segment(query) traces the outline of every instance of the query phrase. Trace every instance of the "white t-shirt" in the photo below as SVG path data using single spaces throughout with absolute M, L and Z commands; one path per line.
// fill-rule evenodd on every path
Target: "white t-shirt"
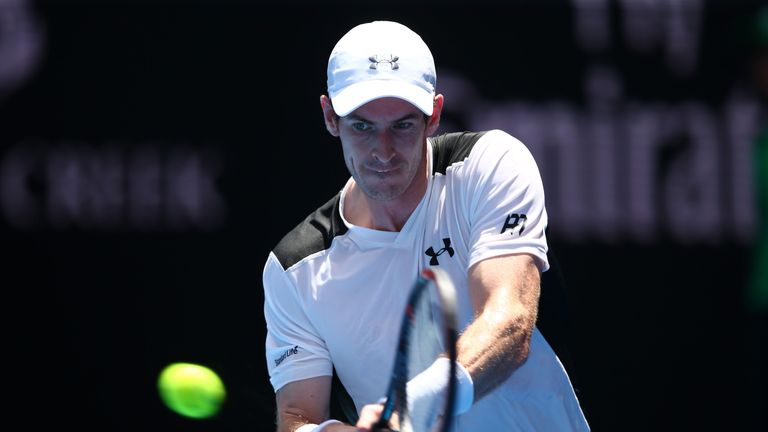
M 267 259 L 263 276 L 267 328 L 266 353 L 270 380 L 275 390 L 295 380 L 332 375 L 333 367 L 358 408 L 377 401 L 386 393 L 402 314 L 408 291 L 419 271 L 434 264 L 447 271 L 456 284 L 461 329 L 471 322 L 473 311 L 467 281 L 468 268 L 487 258 L 512 253 L 527 253 L 534 256 L 542 272 L 548 268 L 545 230 L 547 223 L 543 189 L 538 169 L 528 149 L 521 142 L 500 130 L 486 132 L 442 135 L 428 140 L 428 166 L 432 174 L 425 195 L 400 232 L 379 231 L 353 225 L 343 219 L 344 191 L 313 213 L 284 238 Z M 457 419 L 455 431 L 502 430 L 589 430 L 565 370 L 538 330 L 534 330 L 528 359 L 502 384 Z

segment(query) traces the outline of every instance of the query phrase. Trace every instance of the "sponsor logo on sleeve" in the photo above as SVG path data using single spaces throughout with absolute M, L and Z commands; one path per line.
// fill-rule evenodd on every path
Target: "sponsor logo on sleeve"
M 285 360 L 289 357 L 293 355 L 298 354 L 299 346 L 297 345 L 293 347 L 288 349 L 277 358 L 273 361 L 275 361 L 275 366 L 278 366 Z
M 525 225 L 527 218 L 526 214 L 519 213 L 513 213 L 508 215 L 501 229 L 500 235 L 509 229 L 511 235 L 515 235 L 515 230 L 519 229 L 516 234 L 521 235 L 525 229 Z

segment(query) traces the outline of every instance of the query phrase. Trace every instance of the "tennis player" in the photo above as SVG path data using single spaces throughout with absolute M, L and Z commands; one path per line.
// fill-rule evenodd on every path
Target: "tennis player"
M 524 144 L 500 130 L 436 135 L 445 98 L 435 92 L 436 74 L 432 53 L 419 35 L 397 22 L 377 21 L 356 26 L 341 38 L 331 52 L 327 72 L 328 94 L 319 98 L 328 133 L 339 138 L 350 177 L 337 194 L 286 235 L 268 256 L 264 272 L 267 365 L 277 401 L 277 430 L 306 432 L 368 430 L 380 411 L 379 401 L 386 392 L 406 295 L 420 269 L 437 265 L 450 275 L 457 285 L 462 333 L 458 343 L 458 402 L 453 412 L 455 431 L 581 431 L 590 430 L 567 374 L 560 361 L 535 326 L 541 273 L 548 269 L 544 193 L 537 165 Z M 417 406 L 422 398 L 443 391 L 448 365 L 442 358 L 409 381 L 409 406 Z M 334 372 L 350 396 L 359 417 L 355 426 L 328 417 Z

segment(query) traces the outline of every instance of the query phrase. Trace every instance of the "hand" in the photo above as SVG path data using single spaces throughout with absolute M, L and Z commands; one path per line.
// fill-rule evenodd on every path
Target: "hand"
M 361 431 L 372 431 L 374 425 L 380 420 L 383 409 L 383 404 L 378 403 L 366 405 L 362 408 L 356 427 Z M 390 425 L 391 429 L 377 429 L 377 431 L 386 432 L 399 430 L 399 418 L 395 412 L 390 419 Z

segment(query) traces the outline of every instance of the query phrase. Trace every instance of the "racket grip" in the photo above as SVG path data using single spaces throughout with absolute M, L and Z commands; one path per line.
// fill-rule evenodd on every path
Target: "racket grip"
M 391 408 L 387 409 L 387 405 L 388 397 L 382 397 L 377 403 L 384 405 L 384 409 L 383 409 L 380 417 L 374 425 L 372 425 L 371 430 L 373 432 L 390 431 L 390 417 L 392 413 Z
M 390 427 L 388 422 L 382 419 L 380 419 L 371 427 L 371 431 L 374 432 L 389 431 Z

